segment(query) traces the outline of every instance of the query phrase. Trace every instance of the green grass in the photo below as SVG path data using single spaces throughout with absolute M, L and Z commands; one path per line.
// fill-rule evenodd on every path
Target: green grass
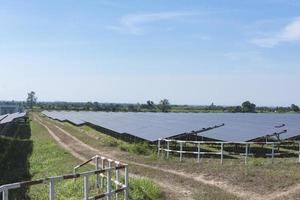
M 33 176 L 33 179 L 43 178 L 46 177 L 72 173 L 72 168 L 81 162 L 75 158 L 69 153 L 56 144 L 50 136 L 45 128 L 35 121 L 32 121 L 31 123 L 33 146 L 33 151 L 30 160 L 30 172 Z M 137 178 L 130 178 L 129 183 L 130 187 L 129 194 L 130 199 L 135 200 L 152 200 L 161 199 L 163 195 L 158 186 L 149 180 Z M 69 199 L 83 199 L 83 181 L 81 177 L 75 181 L 71 180 L 61 182 L 56 184 L 55 197 L 60 200 Z M 32 199 L 48 199 L 48 185 L 38 185 L 30 188 L 29 195 Z M 93 166 L 87 165 L 80 170 L 94 170 Z M 89 184 L 93 187 L 94 179 L 92 177 Z M 90 196 L 96 192 L 92 187 L 92 189 Z
M 147 156 L 143 155 L 138 155 L 135 153 L 130 153 L 131 149 L 134 144 L 130 144 L 118 139 L 113 138 L 87 126 L 77 127 L 68 123 L 60 123 L 56 121 L 45 118 L 47 120 L 51 123 L 57 125 L 67 131 L 74 136 L 85 143 L 104 152 L 109 151 L 117 151 L 124 147 L 123 152 L 120 150 L 118 156 L 123 157 L 125 156 L 128 160 L 142 163 L 153 164 L 160 164 L 161 160 L 157 158 L 157 154 L 151 148 L 147 147 L 147 151 L 153 151 L 153 153 Z M 235 199 L 233 196 L 217 188 L 205 185 L 194 181 L 187 178 L 186 179 L 178 176 L 142 167 L 132 164 L 130 167 L 130 171 L 155 180 L 167 180 L 171 183 L 173 182 L 182 184 L 191 189 L 195 194 L 194 199 L 209 199 L 205 197 L 211 197 L 210 199 Z M 135 191 L 131 191 L 129 195 L 135 195 L 130 199 L 149 199 L 149 197 L 154 196 L 149 194 L 146 190 L 143 195 L 136 192 L 139 191 L 143 191 L 143 186 L 139 184 L 140 185 Z M 178 200 L 179 197 L 175 196 L 172 191 L 168 191 L 168 188 L 163 194 L 164 198 Z M 146 188 L 150 188 L 154 188 L 154 191 L 162 196 L 161 192 L 156 191 L 155 187 L 151 187 L 147 186 Z M 175 163 L 168 163 L 173 166 L 173 165 L 177 165 L 178 161 Z M 131 180 L 131 185 L 134 184 Z M 156 197 L 153 199 L 160 199 Z M 108 141 L 113 141 L 113 142 L 106 142 Z M 128 144 L 129 148 L 126 148 Z M 169 166 L 165 168 L 171 168 Z M 110 145 L 112 143 L 115 145 Z
M 261 194 L 265 194 L 283 189 L 291 186 L 300 181 L 300 170 L 299 165 L 296 161 L 296 157 L 287 157 L 285 158 L 275 157 L 273 165 L 270 158 L 258 157 L 251 157 L 249 156 L 247 165 L 244 164 L 244 156 L 232 155 L 233 158 L 225 157 L 223 165 L 220 164 L 220 157 L 209 156 L 202 159 L 200 163 L 196 162 L 196 156 L 189 156 L 185 154 L 183 157 L 183 162 L 179 163 L 179 156 L 176 154 L 170 154 L 170 159 L 157 159 L 157 155 L 144 156 L 135 154 L 124 154 L 128 160 L 146 164 L 153 165 L 167 169 L 171 169 L 179 171 L 183 171 L 188 174 L 194 173 L 205 174 L 210 178 L 225 181 L 235 185 L 237 183 L 246 190 L 252 191 Z M 78 127 L 65 123 L 64 125 L 60 124 L 60 126 L 79 139 L 87 144 L 99 149 L 104 150 L 103 138 L 111 137 L 88 127 Z M 219 146 L 205 145 L 202 148 L 209 151 L 219 151 Z M 126 148 L 127 143 L 120 141 L 116 141 L 115 143 L 119 143 L 123 151 L 130 151 L 130 148 Z M 253 151 L 256 146 L 251 147 L 252 152 Z M 117 151 L 113 147 L 108 149 Z M 58 124 L 55 120 L 51 122 Z M 269 148 L 265 148 L 265 150 L 270 150 Z M 144 170 L 141 174 L 145 174 Z
M 148 156 L 154 154 L 154 151 L 152 147 L 146 142 L 129 143 L 105 134 L 99 134 L 99 132 L 92 128 L 86 125 L 79 127 L 75 127 L 72 125 L 68 123 L 62 123 L 64 124 L 63 128 L 67 130 L 68 132 L 73 133 L 78 133 L 79 131 L 83 134 L 76 134 L 76 137 L 80 137 L 80 139 L 84 142 L 89 144 L 90 140 L 87 136 L 87 134 L 95 139 L 95 140 L 92 145 L 98 146 L 96 145 L 101 145 L 101 147 L 116 147 L 122 151 L 123 151 L 138 155 L 144 155 Z M 52 120 L 52 122 L 56 122 L 54 121 Z
M 162 193 L 162 192 L 158 186 L 150 180 L 141 178 L 131 178 L 129 179 L 130 183 L 130 186 L 129 199 L 144 200 L 158 200 L 163 198 Z
M 151 155 L 153 152 L 148 143 L 121 143 L 123 144 L 119 144 L 118 147 L 120 150 L 128 152 L 135 154 L 142 155 Z
M 35 121 L 32 121 L 31 123 L 33 147 L 33 151 L 29 161 L 30 163 L 30 172 L 33 176 L 32 179 L 36 179 L 65 174 L 72 173 L 72 168 L 81 162 L 76 159 L 71 155 L 55 143 L 49 135 L 46 129 L 39 124 Z M 74 180 L 57 183 L 56 188 L 56 199 L 74 199 L 83 198 L 82 180 L 78 179 L 75 183 Z M 38 185 L 30 188 L 29 192 L 29 196 L 33 199 L 48 199 L 48 185 Z M 94 168 L 91 166 L 87 166 L 82 169 L 87 170 L 91 170 Z

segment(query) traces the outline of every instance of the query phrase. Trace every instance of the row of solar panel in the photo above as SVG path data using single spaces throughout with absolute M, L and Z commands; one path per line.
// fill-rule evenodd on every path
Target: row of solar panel
M 1 115 L 0 118 L 0 124 L 4 124 L 12 122 L 17 119 L 22 118 L 26 116 L 26 112 L 21 112 L 23 113 L 16 113 Z
M 284 139 L 292 138 L 296 136 L 300 136 L 300 115 L 294 114 L 261 114 L 239 113 L 147 113 L 113 112 L 93 112 L 57 111 L 43 111 L 43 114 L 51 118 L 63 121 L 69 121 L 74 124 L 81 125 L 87 122 L 113 131 L 122 134 L 130 134 L 149 141 L 155 141 L 159 138 L 168 138 L 180 134 L 188 132 L 200 130 L 225 123 L 225 126 L 200 133 L 201 136 L 217 140 L 239 142 L 244 141 L 248 141 L 271 134 L 275 132 L 279 132 L 286 129 L 288 131 L 281 136 Z

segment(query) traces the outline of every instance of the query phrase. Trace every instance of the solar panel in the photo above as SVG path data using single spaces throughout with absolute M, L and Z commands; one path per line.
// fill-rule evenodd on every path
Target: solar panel
M 0 122 L 9 115 L 7 114 L 3 115 L 0 115 Z
M 43 111 L 42 113 L 47 116 L 53 119 L 61 121 L 66 121 L 66 120 L 76 125 L 81 125 L 85 123 L 86 122 L 82 120 L 78 117 L 74 116 L 69 113 L 69 114 L 68 116 L 68 112 L 60 111 L 62 112 L 53 112 Z
M 60 120 L 61 121 L 68 120 L 75 124 L 82 124 L 86 122 L 120 133 L 120 134 L 125 133 L 133 135 L 137 137 L 145 139 L 149 141 L 155 141 L 159 138 L 166 138 L 183 133 L 199 130 L 205 128 L 211 127 L 225 123 L 225 126 L 200 133 L 201 136 L 217 140 L 239 142 L 252 140 L 275 132 L 286 128 L 288 132 L 281 135 L 284 139 L 300 135 L 300 115 L 292 114 L 262 114 L 240 113 L 157 113 L 141 112 L 137 113 L 127 112 L 95 112 L 85 111 L 81 112 L 69 111 L 44 111 L 43 113 L 51 118 Z M 278 128 L 274 128 L 280 124 L 285 124 L 286 126 Z
M 25 117 L 26 113 L 24 112 L 22 113 L 18 113 L 8 114 L 5 118 L 0 121 L 0 125 L 1 124 L 9 123 L 15 120 L 16 119 Z

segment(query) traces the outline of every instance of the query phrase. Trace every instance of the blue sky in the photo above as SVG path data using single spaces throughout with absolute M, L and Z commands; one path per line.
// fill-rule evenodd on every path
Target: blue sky
M 28 91 L 35 90 L 40 101 L 89 101 L 112 102 L 144 102 L 150 99 L 156 101 L 167 97 L 171 103 L 182 104 L 206 104 L 235 105 L 249 99 L 259 105 L 289 105 L 293 103 L 300 104 L 299 88 L 300 84 L 300 2 L 296 0 L 252 0 L 247 1 L 233 0 L 229 1 L 171 0 L 92 0 L 82 1 L 62 0 L 40 1 L 26 0 L 6 1 L 0 0 L 0 99 L 13 100 L 24 100 Z

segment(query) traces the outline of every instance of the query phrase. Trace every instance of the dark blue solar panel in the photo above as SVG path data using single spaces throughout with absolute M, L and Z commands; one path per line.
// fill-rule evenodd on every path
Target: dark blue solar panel
M 24 113 L 17 113 L 9 114 L 4 118 L 0 121 L 0 125 L 1 124 L 9 123 L 15 120 L 16 119 L 24 117 L 26 115 L 25 111 Z
M 9 115 L 7 114 L 3 115 L 0 115 L 0 122 Z
M 167 138 L 179 134 L 198 130 L 225 123 L 225 126 L 205 132 L 199 134 L 212 139 L 227 141 L 247 141 L 286 129 L 289 131 L 281 136 L 284 138 L 289 138 L 300 134 L 300 115 L 292 114 L 262 114 L 236 113 L 150 113 L 102 112 L 72 112 L 63 111 L 59 112 L 53 111 L 52 112 L 44 111 L 43 113 L 49 117 L 63 121 L 68 120 L 78 125 L 87 122 L 112 130 L 121 134 L 126 133 L 151 141 L 155 141 L 159 138 Z M 286 124 L 286 126 L 279 129 L 274 127 L 279 124 Z

